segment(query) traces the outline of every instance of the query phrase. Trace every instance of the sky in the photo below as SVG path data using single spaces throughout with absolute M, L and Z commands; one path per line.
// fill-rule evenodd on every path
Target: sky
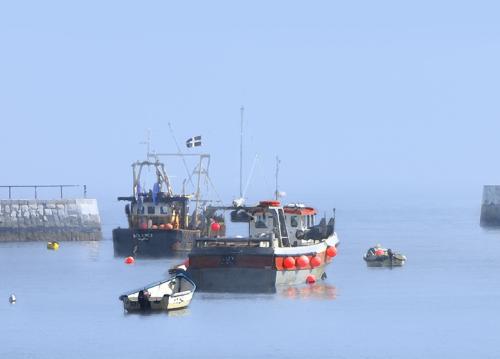
M 273 196 L 275 157 L 280 156 L 280 190 L 287 192 L 287 201 L 328 199 L 341 204 L 386 201 L 403 202 L 420 198 L 480 200 L 482 184 L 500 184 L 499 152 L 500 78 L 500 3 L 493 1 L 184 1 L 19 1 L 0 1 L 0 148 L 1 184 L 87 183 L 90 195 L 98 198 L 101 203 L 114 203 L 117 196 L 131 193 L 131 163 L 145 157 L 144 139 L 149 128 L 153 149 L 160 152 L 177 152 L 174 136 L 184 152 L 186 138 L 203 135 L 202 151 L 211 154 L 211 178 L 222 198 L 228 202 L 239 194 L 240 106 L 244 105 L 244 182 L 249 182 L 247 196 L 251 201 Z M 166 163 L 178 191 L 185 171 L 178 164 Z

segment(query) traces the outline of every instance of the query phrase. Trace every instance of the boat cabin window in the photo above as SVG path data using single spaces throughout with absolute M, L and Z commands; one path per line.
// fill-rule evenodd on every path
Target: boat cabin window
M 258 215 L 256 216 L 256 220 L 255 227 L 258 228 L 268 228 L 265 222 L 265 215 Z
M 155 207 L 153 206 L 148 206 L 148 214 L 155 214 Z
M 290 223 L 292 227 L 297 227 L 298 225 L 298 223 L 297 216 L 291 216 L 290 219 Z

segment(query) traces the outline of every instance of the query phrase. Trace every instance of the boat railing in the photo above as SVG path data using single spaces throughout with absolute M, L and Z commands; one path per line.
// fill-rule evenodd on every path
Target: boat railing
M 8 198 L 12 200 L 12 189 L 21 188 L 29 188 L 34 190 L 34 198 L 38 200 L 38 190 L 42 188 L 55 188 L 59 189 L 60 200 L 64 198 L 63 193 L 63 188 L 81 188 L 82 190 L 83 198 L 87 198 L 87 185 L 71 184 L 58 184 L 42 185 L 38 184 L 36 185 L 0 185 L 0 188 L 4 188 L 8 189 Z
M 244 237 L 246 238 L 238 237 L 216 237 L 214 238 L 201 238 L 195 240 L 195 247 L 199 248 L 214 247 L 272 247 L 273 242 L 273 238 L 252 238 Z

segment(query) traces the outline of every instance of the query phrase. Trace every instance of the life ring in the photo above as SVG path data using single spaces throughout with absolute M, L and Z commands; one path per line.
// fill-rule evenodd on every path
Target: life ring
M 264 201 L 260 201 L 259 204 L 260 206 L 273 207 L 277 207 L 281 206 L 281 203 L 279 201 L 271 200 L 268 200 Z

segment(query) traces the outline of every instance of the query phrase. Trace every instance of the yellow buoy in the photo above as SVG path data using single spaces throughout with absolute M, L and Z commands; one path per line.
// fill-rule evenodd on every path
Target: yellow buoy
M 57 250 L 59 247 L 59 243 L 56 241 L 52 242 L 48 242 L 47 245 L 47 249 L 53 250 Z

